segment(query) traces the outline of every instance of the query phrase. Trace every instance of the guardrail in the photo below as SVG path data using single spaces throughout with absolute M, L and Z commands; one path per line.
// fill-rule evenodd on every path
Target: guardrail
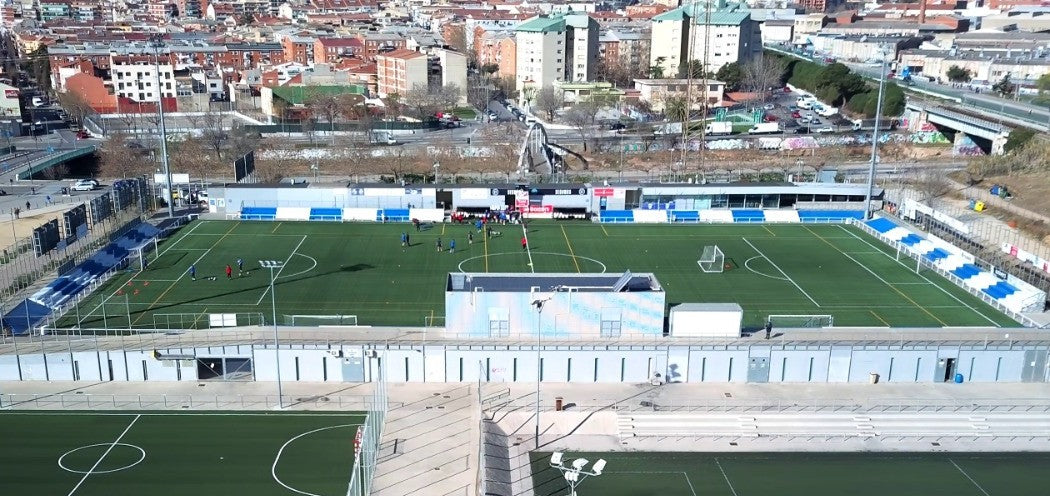
M 204 410 L 269 410 L 278 404 L 276 395 L 211 395 L 189 394 L 84 394 L 70 393 L 48 394 L 17 394 L 0 394 L 0 409 L 86 409 L 109 410 L 183 410 L 187 409 Z M 372 395 L 320 395 L 296 397 L 296 395 L 283 394 L 285 407 L 308 409 L 343 410 L 374 410 L 376 401 Z M 399 402 L 392 406 L 402 406 Z
M 95 153 L 95 146 L 90 145 L 72 150 L 58 151 L 42 157 L 39 162 L 34 165 L 30 165 L 26 171 L 20 172 L 17 175 L 18 180 L 28 180 L 33 175 L 56 165 L 67 161 L 76 158 Z

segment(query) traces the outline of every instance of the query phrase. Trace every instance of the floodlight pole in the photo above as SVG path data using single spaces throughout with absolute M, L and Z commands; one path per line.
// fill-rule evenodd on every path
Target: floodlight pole
M 541 371 L 542 367 L 541 350 L 541 342 L 542 312 L 544 304 L 554 297 L 553 292 L 545 298 L 535 300 L 531 303 L 537 309 L 536 355 L 537 359 L 536 364 L 536 396 L 535 419 L 535 444 L 537 450 L 540 444 L 540 408 L 541 402 L 540 395 Z M 558 287 L 552 288 L 555 292 Z
M 159 35 L 150 36 L 150 45 L 154 48 L 158 98 L 158 107 L 162 163 L 169 193 L 165 199 L 168 205 L 168 211 L 169 217 L 175 217 L 173 183 L 169 162 L 166 143 L 166 133 L 165 116 L 163 106 L 163 91 L 160 73 L 160 66 L 159 61 L 160 49 L 163 45 L 163 38 Z
M 864 220 L 871 219 L 872 215 L 871 203 L 873 190 L 875 186 L 875 179 L 878 156 L 878 141 L 881 115 L 886 74 L 886 65 L 889 52 L 885 46 L 881 46 L 878 52 L 881 62 L 875 121 L 872 139 L 872 147 L 869 168 L 864 207 Z
M 270 269 L 270 291 L 271 295 L 273 324 L 275 351 L 276 372 L 277 386 L 277 409 L 283 409 L 283 395 L 280 371 L 279 350 L 279 337 L 277 320 L 276 303 L 274 287 L 275 283 L 275 274 L 273 270 L 283 268 L 284 261 L 270 260 L 260 260 L 259 262 L 261 267 Z

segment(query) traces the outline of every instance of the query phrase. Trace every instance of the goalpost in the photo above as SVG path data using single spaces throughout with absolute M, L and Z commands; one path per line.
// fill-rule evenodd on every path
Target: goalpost
M 697 263 L 703 273 L 723 273 L 725 265 L 725 256 L 721 249 L 716 245 L 710 245 L 704 247 L 699 259 Z
M 150 253 L 157 254 L 158 242 L 157 237 L 153 237 L 144 241 L 137 246 L 131 248 L 127 256 L 124 261 L 127 269 L 132 270 L 145 271 L 148 267 Z
M 833 327 L 833 315 L 798 315 L 774 314 L 767 317 L 767 322 L 771 322 L 774 327 L 785 328 L 818 328 Z

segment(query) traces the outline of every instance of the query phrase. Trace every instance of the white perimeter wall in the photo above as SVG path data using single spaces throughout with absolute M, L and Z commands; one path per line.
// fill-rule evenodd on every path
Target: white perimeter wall
M 1027 351 L 1050 353 L 1047 347 L 1000 349 L 960 349 L 956 347 L 917 349 L 873 349 L 845 346 L 780 347 L 773 345 L 737 346 L 545 346 L 541 358 L 544 382 L 645 382 L 657 371 L 669 382 L 867 382 L 871 373 L 877 373 L 884 382 L 939 382 L 937 365 L 940 358 L 956 359 L 956 373 L 962 373 L 966 382 L 1021 382 Z M 325 347 L 319 345 L 280 350 L 281 378 L 287 381 L 369 381 L 381 358 L 385 365 L 388 379 L 393 382 L 452 382 L 484 380 L 494 382 L 534 382 L 537 372 L 535 347 L 523 346 L 426 346 L 393 348 L 379 351 L 379 358 L 368 358 L 371 349 L 361 346 Z M 147 351 L 86 351 L 67 353 L 32 353 L 0 356 L 0 380 L 171 381 L 197 379 L 196 360 L 157 360 Z M 165 354 L 184 354 L 202 357 L 252 357 L 255 380 L 268 381 L 276 380 L 276 352 L 271 348 L 246 345 L 160 351 Z M 1047 381 L 1046 369 L 1035 375 Z

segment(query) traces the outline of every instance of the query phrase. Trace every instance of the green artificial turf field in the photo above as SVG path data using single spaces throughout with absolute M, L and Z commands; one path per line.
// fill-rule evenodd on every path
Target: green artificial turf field
M 914 272 L 914 260 L 897 261 L 889 247 L 853 227 L 841 225 L 603 225 L 579 222 L 536 221 L 529 224 L 529 251 L 521 250 L 521 225 L 496 226 L 502 235 L 486 240 L 475 232 L 473 245 L 466 239 L 471 226 L 443 223 L 417 233 L 410 224 L 367 224 L 304 222 L 195 221 L 163 243 L 146 271 L 116 276 L 66 314 L 56 327 L 128 328 L 152 328 L 208 327 L 209 314 L 236 313 L 240 324 L 271 323 L 270 273 L 259 267 L 259 260 L 287 260 L 277 275 L 276 289 L 278 322 L 293 323 L 289 315 L 355 315 L 359 325 L 423 326 L 426 322 L 442 323 L 445 278 L 448 271 L 489 272 L 653 272 L 667 292 L 667 302 L 737 302 L 745 309 L 745 325 L 760 326 L 770 314 L 833 315 L 835 326 L 939 327 L 944 326 L 1017 326 L 1016 322 L 931 271 Z M 719 245 L 730 268 L 722 273 L 701 273 L 696 262 L 705 245 Z M 245 261 L 246 274 L 239 276 L 234 263 L 239 257 Z M 313 325 L 340 321 L 313 321 L 299 317 L 296 323 Z M 223 270 L 228 263 L 235 266 L 232 280 L 227 280 Z M 410 247 L 401 247 L 401 232 L 410 234 Z M 186 272 L 191 263 L 198 269 L 195 282 Z M 455 254 L 447 250 L 452 239 L 457 242 Z M 439 237 L 445 251 L 435 249 Z
M 85 412 L 22 412 L 0 413 L 0 435 L 5 449 L 0 450 L 0 495 L 100 495 L 133 494 L 158 496 L 194 494 L 249 494 L 253 495 L 322 494 L 346 494 L 352 468 L 356 427 L 364 421 L 364 414 L 307 413 Z
M 600 458 L 608 462 L 601 476 L 584 479 L 577 490 L 578 496 L 766 496 L 773 495 L 796 496 L 1042 496 L 1047 494 L 1044 471 L 1050 462 L 1050 453 L 987 453 L 977 454 L 955 453 L 565 453 L 564 465 L 569 465 L 576 458 L 587 458 L 592 464 Z M 550 453 L 532 453 L 533 480 L 536 496 L 567 495 L 567 486 L 559 471 L 549 466 Z

